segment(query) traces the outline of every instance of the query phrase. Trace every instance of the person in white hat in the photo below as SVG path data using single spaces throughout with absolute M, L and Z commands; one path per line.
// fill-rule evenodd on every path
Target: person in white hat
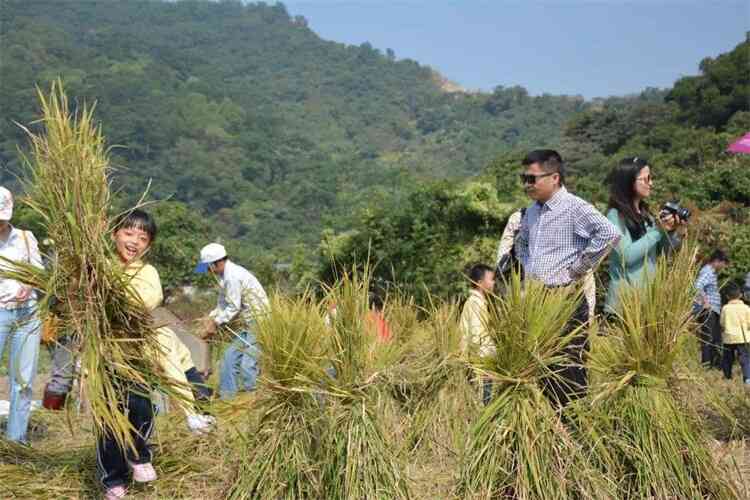
M 0 358 L 2 358 L 6 341 L 11 345 L 8 360 L 8 371 L 10 394 L 10 411 L 6 431 L 6 435 L 9 441 L 25 442 L 32 402 L 32 386 L 36 372 L 40 340 L 40 323 L 36 314 L 36 292 L 20 282 L 10 279 L 0 278 Z M 13 214 L 13 197 L 10 191 L 4 187 L 0 187 L 0 265 L 0 269 L 12 268 L 8 261 L 30 264 L 42 268 L 42 262 L 36 238 L 30 231 L 24 231 L 14 227 L 10 222 Z
M 259 350 L 255 334 L 258 316 L 265 313 L 268 308 L 268 298 L 264 289 L 256 277 L 246 269 L 229 260 L 225 248 L 217 243 L 211 243 L 201 249 L 199 263 L 194 271 L 201 273 L 210 272 L 218 278 L 220 289 L 217 306 L 203 321 L 205 339 L 216 333 L 217 327 L 226 326 L 233 336 L 233 340 L 225 351 L 220 370 L 219 392 L 222 399 L 232 398 L 239 390 L 254 391 L 259 371 L 258 362 Z

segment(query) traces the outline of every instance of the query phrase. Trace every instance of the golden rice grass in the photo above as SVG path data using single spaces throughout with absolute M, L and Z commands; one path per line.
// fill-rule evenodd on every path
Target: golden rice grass
M 50 269 L 42 270 L 23 264 L 5 265 L 1 276 L 18 280 L 41 290 L 44 295 L 39 307 L 42 317 L 52 310 L 59 315 L 61 329 L 74 333 L 73 348 L 81 361 L 81 386 L 90 407 L 98 434 L 110 433 L 122 447 L 133 445 L 131 435 L 132 428 L 124 411 L 127 389 L 148 395 L 151 390 L 158 390 L 175 398 L 180 398 L 171 380 L 167 379 L 151 354 L 160 350 L 151 322 L 150 315 L 130 286 L 130 279 L 119 266 L 111 242 L 112 221 L 107 217 L 111 205 L 109 185 L 109 156 L 101 130 L 94 122 L 93 107 L 82 106 L 79 112 L 71 112 L 67 98 L 60 82 L 55 82 L 49 95 L 38 90 L 44 133 L 35 134 L 28 130 L 31 153 L 23 158 L 30 177 L 25 183 L 26 196 L 23 201 L 41 218 L 46 233 L 55 243 L 55 255 Z
M 444 449 L 446 436 L 450 436 L 457 425 L 461 425 L 466 412 L 442 411 L 451 405 L 444 406 L 440 400 L 444 391 L 449 389 L 452 398 L 460 399 L 462 403 L 470 407 L 474 405 L 464 365 L 460 359 L 460 331 L 457 319 L 459 310 L 454 303 L 437 304 L 433 302 L 429 307 L 420 311 L 414 304 L 405 298 L 390 299 L 387 313 L 396 341 L 402 345 L 399 358 L 388 373 L 388 380 L 393 396 L 408 419 L 408 432 L 405 438 L 407 448 L 412 451 L 427 442 L 432 446 L 436 444 L 436 439 L 444 440 L 437 446 Z
M 614 484 L 595 469 L 586 449 L 575 441 L 563 423 L 557 405 L 553 405 L 545 391 L 547 384 L 556 377 L 559 367 L 572 363 L 565 357 L 565 349 L 581 331 L 577 330 L 562 334 L 582 298 L 580 292 L 564 289 L 547 289 L 539 282 L 529 281 L 522 285 L 520 277 L 515 274 L 509 281 L 505 297 L 494 300 L 486 321 L 487 331 L 496 349 L 494 355 L 471 359 L 471 365 L 480 378 L 491 381 L 494 387 L 492 400 L 476 418 L 471 428 L 461 466 L 457 494 L 461 498 L 511 498 L 534 499 L 559 498 L 616 498 Z
M 678 404 L 672 389 L 676 373 L 676 364 L 694 328 L 690 312 L 694 296 L 693 284 L 696 274 L 695 247 L 688 242 L 672 258 L 660 257 L 650 281 L 640 286 L 622 288 L 616 319 L 606 329 L 607 337 L 592 354 L 591 367 L 599 373 L 601 382 L 593 399 L 594 431 L 617 460 L 616 468 L 609 472 L 624 478 L 622 496 L 626 498 L 737 498 L 736 492 L 728 480 L 728 474 L 714 459 L 698 418 L 689 408 Z
M 328 303 L 336 304 L 336 311 L 331 323 L 330 365 L 333 376 L 328 379 L 326 406 L 326 432 L 321 448 L 320 459 L 323 464 L 323 497 L 337 499 L 401 499 L 410 497 L 407 479 L 404 475 L 405 465 L 386 429 L 383 414 L 384 400 L 388 399 L 384 385 L 388 370 L 399 356 L 399 345 L 395 342 L 383 342 L 378 339 L 369 316 L 369 272 L 361 273 L 353 270 L 328 291 Z
M 307 294 L 293 300 L 276 294 L 271 297 L 269 311 L 259 318 L 257 336 L 261 352 L 261 378 L 258 391 L 259 395 L 252 409 L 257 414 L 247 433 L 241 433 L 236 452 L 241 456 L 239 471 L 230 492 L 230 498 L 270 498 L 279 499 L 320 498 L 321 480 L 321 469 L 316 456 L 322 428 L 322 386 L 328 376 L 324 369 L 324 341 L 327 333 L 320 307 Z
M 73 446 L 62 447 L 56 446 L 44 449 L 32 448 L 0 439 L 0 480 L 4 498 L 31 498 L 43 500 L 80 498 L 84 496 L 95 496 L 97 489 L 93 475 L 96 465 L 94 450 L 89 443 L 77 443 Z
M 96 475 L 96 456 L 90 441 L 94 438 L 94 426 L 90 415 L 72 416 L 75 432 L 63 425 L 64 415 L 39 409 L 32 414 L 32 424 L 47 428 L 43 436 L 32 437 L 32 447 L 0 440 L 0 479 L 4 498 L 49 500 L 95 498 L 101 495 L 101 488 Z M 219 417 L 219 427 L 223 432 L 200 436 L 192 435 L 187 429 L 183 418 L 175 413 L 157 417 L 155 431 L 151 441 L 156 451 L 153 463 L 158 475 L 157 480 L 146 485 L 130 484 L 127 498 L 140 499 L 212 499 L 225 498 L 230 484 L 229 479 L 237 474 L 231 433 L 227 432 L 226 422 Z

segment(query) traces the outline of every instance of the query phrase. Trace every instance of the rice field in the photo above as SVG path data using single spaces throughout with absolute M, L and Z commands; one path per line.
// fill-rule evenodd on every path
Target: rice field
M 359 367 L 337 365 L 343 375 L 337 381 L 325 374 L 332 357 L 323 355 L 325 337 L 335 335 L 324 323 L 324 308 L 307 298 L 293 299 L 277 296 L 273 300 L 275 314 L 264 331 L 277 337 L 264 353 L 261 385 L 257 391 L 228 402 L 215 401 L 209 410 L 220 420 L 218 430 L 207 436 L 190 435 L 179 411 L 159 416 L 153 442 L 158 480 L 148 485 L 134 485 L 129 493 L 134 498 L 399 498 L 645 498 L 625 491 L 624 480 L 629 471 L 609 468 L 605 458 L 591 456 L 597 449 L 570 419 L 515 412 L 497 418 L 498 400 L 509 395 L 497 394 L 490 407 L 482 407 L 479 388 L 464 365 L 424 341 L 428 336 L 451 346 L 451 305 L 440 306 L 427 315 L 402 300 L 385 309 L 393 326 L 396 346 L 383 345 L 363 331 L 358 334 L 366 341 L 347 349 L 357 349 Z M 101 493 L 96 483 L 93 445 L 95 430 L 90 414 L 39 410 L 32 415 L 31 448 L 12 446 L 0 440 L 0 478 L 5 498 L 94 498 Z M 687 341 L 675 381 L 668 389 L 682 415 L 694 415 L 716 474 L 731 482 L 735 493 L 698 496 L 693 498 L 749 498 L 750 484 L 750 395 L 737 379 L 726 382 L 718 371 L 705 372 L 691 360 L 698 357 L 694 343 Z M 587 478 L 604 481 L 599 487 L 568 494 L 570 480 L 558 475 L 556 484 L 544 484 L 557 494 L 531 493 L 520 495 L 508 484 L 489 490 L 468 490 L 472 478 L 492 484 L 501 480 L 509 463 L 496 462 L 494 475 L 470 464 L 479 426 L 493 435 L 482 444 L 503 440 L 511 419 L 528 426 L 547 417 L 551 430 L 538 436 L 547 447 L 563 446 L 571 456 L 586 459 L 564 461 L 571 474 L 587 470 Z M 610 340 L 601 336 L 593 338 L 592 357 Z M 522 468 L 530 458 L 515 463 L 516 475 L 531 474 Z M 41 373 L 34 389 L 39 399 L 46 374 Z M 592 395 L 575 410 L 591 411 Z M 352 304 L 361 306 L 356 290 L 349 291 Z M 6 378 L 1 379 L 0 391 L 7 391 Z M 361 431 L 365 419 L 370 430 Z M 411 332 L 398 329 L 409 324 Z M 550 458 L 542 448 L 538 454 Z
M 582 297 L 579 290 L 551 289 L 513 276 L 503 296 L 493 298 L 485 325 L 496 350 L 481 357 L 462 347 L 458 304 L 436 300 L 423 307 L 394 290 L 385 297 L 385 315 L 393 331 L 390 341 L 379 337 L 369 319 L 369 269 L 350 269 L 319 295 L 286 296 L 272 293 L 270 311 L 258 320 L 261 377 L 258 389 L 228 402 L 214 401 L 205 409 L 217 418 L 218 428 L 206 437 L 189 434 L 181 412 L 159 415 L 153 442 L 158 480 L 130 488 L 130 498 L 253 499 L 618 499 L 748 499 L 750 490 L 750 392 L 737 381 L 727 382 L 697 366 L 697 343 L 690 313 L 696 249 L 686 242 L 678 253 L 659 262 L 652 281 L 639 289 L 624 290 L 618 319 L 588 325 L 591 353 L 583 359 L 589 373 L 589 390 L 566 406 L 548 395 L 549 384 L 560 384 L 560 370 L 571 365 L 567 353 L 585 329 L 564 329 Z M 78 412 L 74 401 L 64 413 L 34 412 L 29 447 L 0 441 L 0 482 L 3 498 L 92 498 L 101 495 L 95 476 L 94 439 L 104 428 L 115 427 L 127 446 L 129 427 L 117 404 L 117 381 L 133 379 L 178 397 L 150 360 L 147 348 L 153 335 L 149 314 L 129 294 L 126 281 L 109 266 L 107 157 L 99 129 L 92 125 L 90 110 L 71 116 L 61 87 L 48 100 L 40 93 L 49 137 L 34 136 L 29 202 L 58 233 L 58 263 L 46 272 L 26 268 L 6 275 L 43 289 L 59 298 L 64 320 L 77 335 L 87 399 Z M 486 406 L 479 400 L 484 381 L 492 385 L 492 397 Z M 92 224 L 82 238 L 76 219 Z M 58 171 L 69 168 L 76 177 L 69 183 Z M 37 394 L 46 376 L 39 376 Z

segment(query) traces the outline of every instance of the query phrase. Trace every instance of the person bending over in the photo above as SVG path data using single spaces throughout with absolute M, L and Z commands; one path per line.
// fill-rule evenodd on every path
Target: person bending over
M 224 247 L 216 242 L 204 246 L 200 253 L 200 260 L 195 272 L 201 273 L 210 272 L 218 278 L 220 290 L 217 306 L 207 317 L 202 319 L 204 333 L 203 338 L 209 338 L 217 332 L 217 327 L 224 326 L 235 336 L 224 354 L 220 370 L 220 395 L 222 399 L 229 399 L 235 396 L 240 388 L 247 391 L 254 391 L 259 373 L 258 360 L 260 353 L 255 334 L 258 316 L 268 311 L 268 298 L 264 289 L 255 276 L 246 269 L 230 260 Z

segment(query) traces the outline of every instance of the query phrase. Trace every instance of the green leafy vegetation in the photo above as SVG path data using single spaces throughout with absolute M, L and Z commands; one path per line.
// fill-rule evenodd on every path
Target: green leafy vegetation
M 303 244 L 312 256 L 324 225 L 340 231 L 348 226 L 352 212 L 383 194 L 396 195 L 425 180 L 463 177 L 476 173 L 501 150 L 558 142 L 562 122 L 584 106 L 582 97 L 531 96 L 521 87 L 498 88 L 491 94 L 455 91 L 431 68 L 374 49 L 370 44 L 351 46 L 321 40 L 300 17 L 291 17 L 282 4 L 196 1 L 164 2 L 66 2 L 64 10 L 53 0 L 31 2 L 8 0 L 0 12 L 2 44 L 0 100 L 4 118 L 0 122 L 0 182 L 13 185 L 20 171 L 16 148 L 26 142 L 15 122 L 29 124 L 38 117 L 33 86 L 45 88 L 60 76 L 69 94 L 79 101 L 97 102 L 96 115 L 110 144 L 117 175 L 114 183 L 126 205 L 135 202 L 152 179 L 151 196 L 183 203 L 211 225 L 210 235 L 232 243 L 236 255 L 248 262 L 262 261 L 265 269 L 295 261 Z
M 604 209 L 607 199 L 606 175 L 619 159 L 627 155 L 649 157 L 656 174 L 654 206 L 665 199 L 679 199 L 699 213 L 694 222 L 706 248 L 719 245 L 728 248 L 735 256 L 730 276 L 750 269 L 748 252 L 750 191 L 749 159 L 724 153 L 728 143 L 750 129 L 748 41 L 728 53 L 701 62 L 699 75 L 682 78 L 670 89 L 645 89 L 640 95 L 583 101 L 579 96 L 530 96 L 522 86 L 498 87 L 491 93 L 463 92 L 430 68 L 364 44 L 355 47 L 321 40 L 300 16 L 291 17 L 282 4 L 192 1 L 170 2 L 69 2 L 63 10 L 51 1 L 24 2 L 8 0 L 0 13 L 2 45 L 0 100 L 5 118 L 0 123 L 0 182 L 16 187 L 21 170 L 16 149 L 27 144 L 17 123 L 28 124 L 38 117 L 33 86 L 46 87 L 60 75 L 70 95 L 80 101 L 97 102 L 96 114 L 111 145 L 119 205 L 130 206 L 149 185 L 152 198 L 169 201 L 155 206 L 162 231 L 152 254 L 167 287 L 188 281 L 198 247 L 214 238 L 224 242 L 235 259 L 249 266 L 265 283 L 299 291 L 316 278 L 333 282 L 337 265 L 346 268 L 371 256 L 376 281 L 398 282 L 423 299 L 427 291 L 448 296 L 461 291 L 460 273 L 469 262 L 494 260 L 495 245 L 508 214 L 527 203 L 516 178 L 524 152 L 537 147 L 558 147 L 569 164 L 571 189 Z M 34 229 L 39 223 L 21 212 L 18 220 Z
M 655 180 L 652 209 L 656 211 L 663 201 L 676 199 L 694 211 L 690 232 L 698 236 L 705 254 L 715 247 L 727 248 L 733 260 L 726 277 L 737 278 L 750 270 L 750 157 L 725 152 L 728 145 L 750 129 L 750 100 L 733 97 L 746 94 L 750 79 L 746 63 L 750 54 L 750 42 L 744 41 L 728 54 L 702 61 L 701 75 L 679 79 L 671 90 L 647 89 L 638 96 L 612 98 L 594 101 L 564 124 L 559 148 L 567 163 L 569 188 L 604 211 L 608 200 L 607 176 L 620 159 L 630 156 L 649 158 Z M 507 216 L 514 210 L 530 204 L 517 181 L 525 149 L 514 149 L 499 154 L 485 165 L 481 175 L 458 183 L 427 183 L 415 188 L 409 195 L 378 200 L 362 211 L 348 231 L 324 237 L 321 255 L 321 277 L 328 280 L 338 266 L 347 267 L 369 255 L 378 265 L 374 273 L 379 279 L 401 282 L 420 298 L 427 290 L 440 295 L 456 294 L 466 285 L 460 274 L 469 264 L 479 261 L 494 263 L 497 244 Z M 719 93 L 715 100 L 678 98 L 687 95 L 687 86 L 695 87 L 706 95 Z M 721 109 L 713 115 L 724 117 L 709 124 L 703 121 L 704 108 L 710 105 Z M 544 147 L 546 143 L 538 142 L 534 147 Z

